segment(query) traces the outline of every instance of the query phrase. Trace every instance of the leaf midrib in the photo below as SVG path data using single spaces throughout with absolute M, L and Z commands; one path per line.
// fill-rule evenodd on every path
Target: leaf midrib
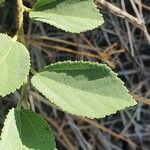
M 111 97 L 104 95 L 101 94 L 101 96 L 107 98 L 111 98 L 112 100 L 112 98 L 121 101 L 119 100 L 124 100 L 119 98 L 113 97 Z M 88 92 L 89 93 L 94 94 L 97 98 L 98 96 L 98 98 L 103 105 L 106 105 L 102 102 L 101 101 L 99 98 L 100 95 L 96 94 L 97 93 Z M 68 86 L 70 88 L 84 92 L 86 92 L 88 91 L 86 91 L 72 87 L 71 87 L 67 85 L 64 86 Z M 49 89 L 49 88 L 46 83 L 46 82 L 41 79 L 40 78 L 39 76 L 39 80 L 41 80 L 48 89 Z M 130 106 L 131 105 L 127 105 L 124 107 L 125 106 L 121 107 L 120 108 L 119 110 L 121 110 L 126 107 Z M 111 113 L 114 113 L 118 110 L 113 109 Z M 51 100 L 55 105 L 55 102 L 52 98 Z M 43 96 L 48 96 L 44 94 L 46 93 L 45 92 L 41 92 L 45 95 Z M 58 95 L 61 99 L 65 102 L 64 99 L 63 99 Z M 86 106 L 88 107 L 93 111 L 88 105 Z M 55 93 L 51 88 L 50 90 Z M 60 109 L 61 107 L 61 109 L 63 108 L 58 105 Z M 62 83 L 58 82 L 56 83 L 60 84 Z M 51 80 L 55 82 L 57 81 Z M 80 100 L 79 98 L 80 102 L 83 102 Z M 49 98 L 49 97 L 50 96 L 46 97 Z M 79 113 L 78 115 L 80 116 Z M 109 105 L 108 107 L 110 107 Z M 40 92 L 40 89 L 39 90 Z M 99 115 L 98 116 L 99 118 Z
M 69 85 L 64 84 L 66 83 L 59 82 L 55 80 L 48 78 L 44 76 L 43 77 L 50 80 L 51 80 L 55 82 L 59 85 L 59 84 L 65 86 L 70 87 L 74 89 L 83 91 L 84 92 L 88 92 L 89 93 L 99 95 L 96 93 L 88 91 L 78 88 L 73 87 Z M 117 97 L 113 97 L 112 95 L 112 97 L 104 95 L 102 93 L 98 94 L 104 96 L 102 97 L 114 98 L 119 100 L 123 100 Z M 39 79 L 43 82 L 44 82 L 44 83 L 46 86 L 45 82 L 46 81 L 44 81 L 38 76 Z
M 45 146 L 40 137 L 38 134 L 38 133 L 34 127 L 30 119 L 25 113 L 26 112 L 21 111 L 20 113 L 23 113 L 24 115 L 28 120 L 34 131 L 39 140 L 41 144 L 45 147 Z
M 62 17 L 60 16 L 69 17 L 72 19 L 72 17 L 76 18 L 77 20 L 82 19 L 87 19 L 97 21 L 99 21 L 100 23 L 101 19 L 99 18 L 95 18 L 95 19 L 92 17 L 78 16 L 70 15 L 66 14 L 68 15 L 56 13 L 52 12 L 42 11 L 43 12 L 39 11 L 34 11 L 30 13 L 42 13 L 42 15 L 45 14 L 47 15 L 48 14 L 59 16 Z M 51 19 L 47 17 L 42 17 L 44 16 L 40 17 L 37 17 L 38 18 L 47 19 Z M 36 18 L 36 17 L 32 17 L 33 19 Z
M 9 50 L 8 48 L 8 51 L 1 61 L 0 60 L 0 65 L 5 61 L 11 51 L 12 48 L 15 42 L 12 41 L 12 45 L 11 43 Z

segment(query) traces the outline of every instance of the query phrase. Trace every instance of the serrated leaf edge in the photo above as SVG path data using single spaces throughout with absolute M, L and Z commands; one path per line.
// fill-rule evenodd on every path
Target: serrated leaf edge
M 35 112 L 28 109 L 29 110 L 25 109 L 23 110 L 28 111 L 31 113 L 35 113 L 34 114 L 41 119 L 41 121 L 45 122 L 47 126 L 48 126 L 50 131 L 52 134 L 52 139 L 54 143 L 55 148 L 56 147 L 55 136 L 54 138 L 53 132 L 50 126 L 44 118 L 39 114 Z M 20 110 L 16 108 L 16 110 L 21 112 L 21 108 Z M 21 138 L 20 137 L 20 139 L 21 139 Z M 22 142 L 22 141 L 21 140 L 21 142 Z
M 36 89 L 53 104 L 62 111 L 65 112 L 70 113 L 68 114 L 74 115 L 80 117 L 84 117 L 92 119 L 96 119 L 103 118 L 110 115 L 115 114 L 119 111 L 120 111 L 131 106 L 133 106 L 137 104 L 137 103 L 134 99 L 129 93 L 129 90 L 124 86 L 124 82 L 118 78 L 118 74 L 113 71 L 112 70 L 112 69 L 105 64 L 101 64 L 97 62 L 83 61 L 74 61 L 68 60 L 70 61 L 62 61 L 62 62 L 60 61 L 56 63 L 51 64 L 45 67 L 44 68 L 41 72 L 44 72 L 45 69 L 51 65 L 53 66 L 59 64 L 63 64 L 67 63 L 66 64 L 70 63 L 70 64 L 74 63 L 78 63 L 91 64 L 97 66 L 103 66 L 110 71 L 111 71 L 111 72 L 114 76 L 114 78 L 120 82 L 121 82 L 121 85 L 128 94 L 129 97 L 134 100 L 134 104 L 132 105 L 130 104 L 125 107 L 121 107 L 121 108 L 115 111 L 113 111 L 110 113 L 109 113 L 106 115 L 99 117 L 98 116 L 94 117 L 88 117 L 83 115 L 79 115 L 72 113 L 69 112 L 64 109 L 63 109 L 59 106 L 57 106 L 53 100 L 46 97 L 46 95 L 42 93 L 42 92 L 38 90 L 38 88 L 33 85 L 32 80 L 31 78 L 31 82 L 34 88 Z M 31 77 L 33 78 L 36 76 Z M 40 75 L 40 72 L 39 73 Z
M 94 27 L 94 28 L 87 29 L 77 32 L 69 30 L 62 29 L 61 27 L 58 27 L 54 25 L 48 23 L 40 20 L 38 19 L 32 19 L 30 16 L 31 19 L 37 22 L 46 23 L 44 24 L 50 25 L 56 28 L 66 32 L 67 33 L 77 34 L 90 31 L 95 29 L 102 25 L 103 23 Z
M 27 53 L 29 57 L 28 56 L 29 61 L 28 68 L 29 68 L 28 73 L 27 71 L 24 81 L 23 79 L 23 83 L 22 81 L 19 86 L 18 86 L 13 90 L 5 94 L 1 95 L 0 96 L 4 97 L 10 94 L 15 92 L 16 90 L 20 89 L 20 88 L 26 80 L 29 74 L 30 67 L 31 63 L 31 60 L 29 52 L 25 46 L 19 42 L 18 41 L 14 41 L 17 43 L 23 46 L 24 47 L 25 47 Z M 1 35 L 6 37 L 11 40 L 13 40 L 9 35 L 0 33 L 0 37 Z
M 49 124 L 47 122 L 42 116 L 37 113 L 34 112 L 30 110 L 27 110 L 31 112 L 31 113 L 35 113 L 37 116 L 38 117 L 42 120 L 40 121 L 44 121 L 47 125 L 48 126 L 50 131 L 52 134 L 52 139 L 54 143 L 54 147 L 56 147 L 55 137 L 54 137 L 52 129 L 51 129 Z M 17 109 L 12 108 L 12 109 L 11 108 L 6 116 L 2 130 L 0 137 L 1 137 L 0 142 L 3 140 L 2 137 L 4 133 L 5 130 L 4 129 L 6 122 L 7 117 L 8 118 L 10 112 L 13 111 L 13 113 L 16 113 L 15 112 L 15 110 L 20 111 L 20 110 L 16 108 Z M 20 140 L 23 146 L 27 147 L 28 148 L 27 146 L 23 144 L 21 138 L 20 139 Z M 14 119 L 15 118 L 15 114 L 14 115 Z M 53 149 L 56 150 L 58 149 Z M 17 131 L 18 131 L 18 130 L 17 129 Z M 18 133 L 19 135 L 19 132 Z M 19 136 L 20 138 L 20 135 Z
M 12 110 L 11 108 L 6 116 L 2 130 L 1 134 L 0 138 L 1 136 L 0 142 L 2 142 L 3 138 L 3 135 L 5 131 L 5 127 L 6 121 L 8 118 L 10 112 L 13 111 L 14 117 L 15 119 L 15 115 L 14 112 L 15 114 L 15 109 L 13 107 Z M 22 142 L 20 137 L 19 137 L 22 144 L 22 145 L 26 147 Z M 19 136 L 19 131 L 18 134 Z M 17 131 L 18 131 L 18 130 L 17 129 Z M 2 143 L 0 143 L 0 144 L 1 144 Z
M 46 22 L 38 19 L 33 19 L 30 15 L 30 13 L 35 12 L 34 10 L 34 6 L 33 8 L 31 12 L 30 11 L 29 16 L 32 20 L 40 22 L 45 23 L 52 26 L 58 28 L 56 29 L 60 29 L 68 33 L 71 33 L 76 34 L 74 33 L 78 34 L 83 32 L 87 32 L 95 29 L 102 25 L 104 22 L 103 16 L 100 12 L 96 5 L 93 1 L 93 0 L 91 2 L 91 3 L 93 6 L 94 8 L 95 6 L 95 10 L 99 15 L 99 24 L 96 24 L 98 25 L 92 28 L 90 28 L 77 32 L 69 30 L 62 29 L 61 27 L 58 27 L 49 23 Z M 40 11 L 35 11 L 38 12 L 42 12 Z M 37 4 L 33 5 L 36 6 L 36 5 Z

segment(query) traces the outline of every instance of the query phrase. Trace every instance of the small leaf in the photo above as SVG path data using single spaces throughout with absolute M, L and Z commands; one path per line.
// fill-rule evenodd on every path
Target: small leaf
M 128 93 L 127 89 L 123 85 L 123 83 L 111 69 L 105 65 L 96 63 L 76 61 L 76 62 L 67 61 L 65 62 L 60 62 L 49 66 L 39 73 L 36 74 L 31 80 L 34 87 L 37 89 L 51 101 L 63 110 L 69 113 L 74 114 L 78 116 L 85 116 L 89 118 L 99 118 L 104 117 L 107 115 L 115 113 L 118 110 L 124 109 L 126 107 L 131 106 L 137 104 Z
M 15 109 L 11 109 L 6 118 L 2 132 L 0 144 L 0 149 L 3 150 L 8 150 L 6 149 L 13 150 L 53 150 L 55 149 L 55 145 L 54 138 L 52 134 L 52 132 L 48 125 L 40 116 L 35 113 L 28 110 L 23 110 L 25 109 L 19 110 Z
M 99 12 L 92 0 L 43 0 L 38 0 L 30 14 L 31 19 L 44 22 L 57 27 L 63 30 L 75 33 L 78 33 L 93 29 L 99 26 L 104 23 L 102 15 Z
M 27 78 L 28 73 L 29 75 L 30 62 L 30 58 L 29 53 L 25 46 L 18 42 L 14 40 L 8 36 L 4 34 L 0 34 L 0 96 L 5 96 L 5 95 L 15 91 L 16 89 L 20 87 Z

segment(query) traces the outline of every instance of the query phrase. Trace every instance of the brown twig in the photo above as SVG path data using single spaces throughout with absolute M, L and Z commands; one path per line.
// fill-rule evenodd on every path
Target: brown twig
M 107 133 L 113 136 L 126 142 L 129 144 L 130 144 L 131 148 L 134 149 L 136 148 L 136 144 L 130 139 L 120 134 L 118 134 L 115 132 L 107 128 L 102 125 L 97 123 L 96 121 L 85 118 L 80 118 L 83 120 L 88 123 L 94 127 L 102 130 L 102 131 Z
M 96 54 L 95 54 L 85 51 L 77 51 L 70 48 L 68 48 L 61 46 L 57 45 L 59 46 L 54 46 L 46 43 L 40 40 L 29 39 L 31 38 L 27 37 L 27 38 L 29 43 L 33 45 L 39 46 L 44 48 L 43 50 L 46 54 L 47 52 L 48 51 L 44 49 L 46 48 L 47 50 L 47 48 L 54 49 L 60 51 L 69 53 L 78 55 L 88 57 L 97 59 L 107 64 L 112 68 L 115 68 L 116 67 L 116 63 L 115 60 L 114 60 L 112 55 L 118 54 L 117 55 L 122 53 L 125 51 L 122 49 L 117 49 L 117 43 L 115 43 L 109 46 L 105 49 L 100 51 L 94 51 L 98 53 Z M 59 39 L 55 38 L 54 38 L 56 42 L 64 43 L 69 45 L 76 46 L 77 48 L 78 44 L 71 42 L 69 42 L 69 43 L 64 40 Z M 94 50 L 94 47 L 91 47 L 86 45 L 82 45 L 82 48 L 89 50 Z M 53 42 L 53 38 L 45 37 L 44 39 L 52 40 Z M 89 49 L 90 48 L 92 49 Z
M 47 115 L 42 114 L 42 115 L 48 122 L 50 124 L 54 127 L 56 128 L 59 133 L 59 136 L 63 136 L 62 137 L 64 140 L 67 146 L 67 149 L 72 150 L 76 149 L 74 147 L 65 134 L 58 124 L 57 124 L 55 120 L 51 118 L 46 116 Z
M 123 18 L 127 20 L 139 28 L 144 32 L 146 38 L 150 45 L 150 36 L 145 25 L 144 21 L 141 19 L 137 18 L 122 10 L 116 6 L 114 6 L 114 5 L 110 3 L 105 0 L 95 0 L 95 2 L 103 8 L 107 10 L 113 14 L 119 17 Z
M 142 29 L 143 29 L 143 22 L 137 18 L 133 16 L 122 10 L 116 6 L 114 6 L 114 5 L 110 3 L 105 0 L 96 0 L 96 3 L 112 13 L 113 14 L 118 16 L 119 17 L 126 19 L 130 22 Z
M 148 105 L 150 105 L 150 99 L 145 98 L 132 93 L 130 93 L 133 97 L 138 103 L 142 103 Z

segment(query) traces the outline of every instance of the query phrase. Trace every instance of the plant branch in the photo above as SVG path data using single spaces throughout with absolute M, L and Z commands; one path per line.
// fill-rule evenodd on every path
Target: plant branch
M 17 0 L 17 32 L 14 38 L 15 39 L 21 43 L 25 45 L 24 29 L 23 28 L 23 14 L 25 10 L 24 7 L 22 0 Z M 28 108 L 28 103 L 26 99 L 27 99 L 27 82 L 28 81 L 24 82 L 22 87 L 21 96 L 17 106 L 17 108 L 20 108 L 22 105 L 26 108 Z
M 23 22 L 23 18 L 24 8 L 22 0 L 17 0 L 17 30 L 16 37 L 17 35 L 17 40 L 23 44 L 25 44 L 24 35 Z
M 23 104 L 24 109 L 25 108 L 28 108 L 28 103 L 26 102 L 27 92 L 27 86 L 28 84 L 27 83 L 23 83 L 22 87 L 21 96 L 19 101 L 17 105 L 17 108 L 20 109 Z

